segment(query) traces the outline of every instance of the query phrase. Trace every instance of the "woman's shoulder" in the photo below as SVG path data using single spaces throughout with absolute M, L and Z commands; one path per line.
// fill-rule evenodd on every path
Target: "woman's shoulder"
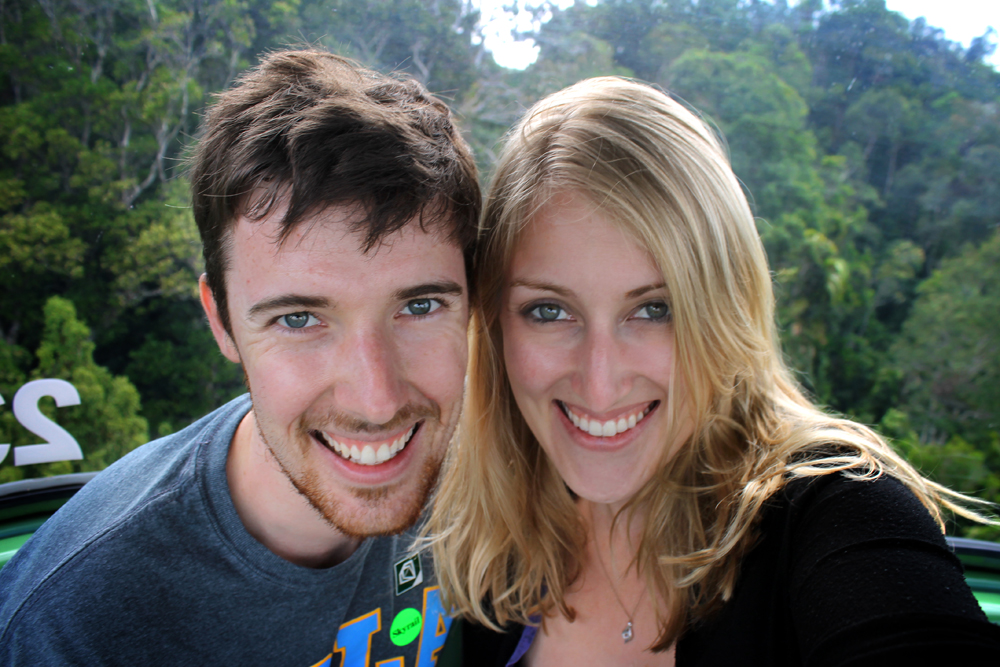
M 777 546 L 786 564 L 784 600 L 790 617 L 795 619 L 796 635 L 804 655 L 828 657 L 855 649 L 891 657 L 916 642 L 925 641 L 929 652 L 954 651 L 954 657 L 979 650 L 976 646 L 1000 647 L 1000 632 L 990 626 L 965 582 L 960 562 L 945 542 L 942 531 L 930 513 L 904 483 L 886 473 L 870 480 L 839 473 L 810 480 L 794 480 L 784 492 L 786 516 L 765 530 L 782 532 L 764 537 L 782 542 Z
M 824 476 L 796 478 L 788 482 L 771 504 L 768 514 L 777 514 L 786 525 L 786 535 L 801 544 L 823 544 L 833 549 L 871 540 L 917 540 L 947 551 L 942 531 L 928 510 L 904 483 L 887 473 L 873 478 L 860 477 L 845 473 L 832 473 Z
M 810 502 L 822 502 L 845 493 L 849 494 L 866 495 L 872 494 L 917 499 L 900 480 L 888 473 L 883 473 L 876 476 L 868 476 L 862 471 L 856 472 L 848 470 L 808 476 L 792 476 L 781 489 L 781 495 L 784 500 L 797 503 Z
M 996 653 L 1000 648 L 1000 629 L 989 624 L 964 581 L 960 563 L 948 547 L 935 520 L 905 484 L 888 475 L 862 480 L 838 472 L 826 475 L 791 480 L 771 500 L 758 527 L 760 538 L 743 560 L 736 590 L 719 614 L 691 629 L 678 648 L 678 665 L 734 665 L 739 655 L 757 657 L 753 664 L 847 664 L 860 655 L 872 655 L 871 664 L 896 664 L 895 658 L 913 659 L 912 645 L 924 645 L 925 656 L 962 658 Z M 921 659 L 909 664 L 931 664 Z

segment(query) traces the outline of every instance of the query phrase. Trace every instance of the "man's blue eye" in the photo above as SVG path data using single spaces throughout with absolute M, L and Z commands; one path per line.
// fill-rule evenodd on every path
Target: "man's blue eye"
M 553 304 L 543 304 L 532 309 L 530 313 L 535 319 L 543 321 L 554 321 L 562 319 L 566 319 L 565 312 L 561 307 Z
M 300 329 L 305 327 L 310 324 L 310 319 L 316 319 L 309 313 L 302 312 L 284 315 L 278 320 L 287 327 L 293 329 Z
M 428 314 L 438 309 L 441 304 L 435 299 L 415 299 L 408 302 L 403 309 L 403 314 L 408 315 L 420 316 Z

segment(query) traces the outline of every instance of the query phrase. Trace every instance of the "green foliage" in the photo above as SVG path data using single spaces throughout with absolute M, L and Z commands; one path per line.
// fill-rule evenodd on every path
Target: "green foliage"
M 354 0 L 317 0 L 306 5 L 303 11 L 306 39 L 385 71 L 403 71 L 425 84 L 431 91 L 458 102 L 476 79 L 475 63 L 480 57 L 481 47 L 477 48 L 471 43 L 479 13 L 471 10 L 467 4 L 458 0 L 440 0 L 430 3 L 419 0 L 373 0 L 362 2 Z
M 973 495 L 983 495 L 989 498 L 1000 499 L 1000 475 L 991 471 L 988 460 L 1000 456 L 999 442 L 994 437 L 989 458 L 986 450 L 976 447 L 960 436 L 954 435 L 941 443 L 924 443 L 911 426 L 911 420 L 907 414 L 891 408 L 881 422 L 882 431 L 894 434 L 894 444 L 897 450 L 922 473 L 954 490 Z
M 982 245 L 969 247 L 959 256 L 946 260 L 918 289 L 919 296 L 894 348 L 895 364 L 903 378 L 902 406 L 912 415 L 920 415 L 915 424 L 924 442 L 938 442 L 960 432 L 969 440 L 985 445 L 1000 434 L 1000 231 Z
M 136 313 L 138 321 L 145 322 L 141 327 L 151 332 L 130 352 L 124 370 L 143 396 L 143 414 L 148 420 L 154 436 L 162 436 L 184 427 L 191 421 L 246 391 L 241 367 L 227 360 L 219 351 L 204 318 L 199 304 L 193 301 L 177 300 L 168 308 L 145 313 Z
M 528 71 L 522 79 L 521 88 L 528 99 L 538 99 L 583 79 L 600 76 L 631 76 L 632 72 L 626 68 L 616 65 L 613 46 L 602 40 L 581 32 L 572 32 L 565 35 L 548 34 L 541 42 L 541 50 L 546 57 Z
M 37 376 L 38 360 L 23 351 L 40 349 L 45 303 L 55 294 L 74 302 L 93 333 L 99 363 L 121 374 L 129 366 L 131 353 L 156 331 L 123 328 L 123 320 L 142 325 L 137 309 L 146 314 L 171 310 L 178 301 L 194 305 L 201 250 L 188 206 L 187 187 L 176 168 L 196 128 L 207 93 L 227 85 L 250 60 L 299 21 L 297 0 L 274 4 L 236 0 L 171 0 L 115 2 L 11 0 L 0 5 L 0 224 L 0 336 L 7 351 L 0 362 L 24 377 Z M 171 415 L 156 414 L 159 420 L 183 423 L 201 415 L 184 411 L 196 407 L 182 402 Z M 192 363 L 211 367 L 218 353 L 203 347 Z
M 114 277 L 112 289 L 119 306 L 123 308 L 157 297 L 171 299 L 197 299 L 197 279 L 203 268 L 200 239 L 191 211 L 187 204 L 188 185 L 185 179 L 178 178 L 164 185 L 161 191 L 162 200 L 146 200 L 132 209 L 115 227 L 125 232 L 119 251 L 107 257 L 106 268 Z
M 816 160 L 815 139 L 805 125 L 808 107 L 796 90 L 780 78 L 767 61 L 745 53 L 728 54 L 705 51 L 689 50 L 671 65 L 663 82 L 669 89 L 717 122 L 729 144 L 733 167 L 752 193 L 758 213 L 769 218 L 803 201 L 818 185 L 818 181 L 808 183 Z
M 481 168 L 487 173 L 495 155 L 492 151 L 500 137 L 515 119 L 520 109 L 520 95 L 508 74 L 493 64 L 483 50 L 481 37 L 475 28 L 480 15 L 469 3 L 458 0 L 439 0 L 429 3 L 422 0 L 303 0 L 300 35 L 290 41 L 321 46 L 381 71 L 406 73 L 425 84 L 430 91 L 447 100 L 463 123 L 467 139 L 475 150 Z
M 925 476 L 953 490 L 980 498 L 993 503 L 1000 503 L 1000 433 L 994 431 L 989 441 L 978 446 L 969 442 L 959 435 L 953 435 L 943 442 L 923 442 L 913 427 L 911 418 L 908 414 L 894 408 L 887 411 L 880 424 L 882 432 L 892 437 L 895 449 Z M 953 520 L 957 531 L 969 538 L 1000 540 L 1000 526 L 986 526 L 963 519 Z M 990 508 L 977 507 L 980 512 Z
M 96 364 L 93 358 L 94 347 L 88 327 L 78 319 L 73 303 L 60 297 L 51 297 L 44 307 L 44 327 L 41 342 L 36 352 L 37 366 L 28 378 L 14 374 L 3 378 L 2 389 L 8 404 L 18 385 L 26 379 L 54 378 L 66 380 L 76 388 L 81 400 L 80 405 L 56 408 L 49 398 L 40 402 L 41 412 L 67 430 L 79 443 L 84 454 L 84 460 L 35 465 L 13 468 L 13 456 L 9 455 L 0 471 L 0 480 L 5 481 L 25 477 L 102 469 L 125 454 L 148 440 L 147 422 L 140 415 L 140 395 L 126 377 L 114 376 L 105 368 Z M 0 441 L 16 445 L 37 444 L 37 437 L 20 426 L 8 409 L 0 417 Z M 9 348 L 5 348 L 4 358 L 12 353 Z M 8 378 L 15 381 L 11 384 L 7 383 Z

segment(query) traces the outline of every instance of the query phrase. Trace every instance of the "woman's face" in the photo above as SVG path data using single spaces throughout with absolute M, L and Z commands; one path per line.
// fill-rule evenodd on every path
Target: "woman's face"
M 668 444 L 667 402 L 684 399 L 679 376 L 671 396 L 669 389 L 675 362 L 674 332 L 664 281 L 649 252 L 609 221 L 586 197 L 568 191 L 553 196 L 526 228 L 516 248 L 506 281 L 501 316 L 505 364 L 515 399 L 530 428 L 568 486 L 580 497 L 598 503 L 622 504 L 632 497 L 655 472 L 667 447 L 672 449 L 688 435 L 683 432 Z

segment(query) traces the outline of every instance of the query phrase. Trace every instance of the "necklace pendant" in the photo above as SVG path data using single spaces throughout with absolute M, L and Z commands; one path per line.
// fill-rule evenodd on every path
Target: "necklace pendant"
M 625 628 L 621 633 L 624 643 L 629 643 L 633 638 L 633 625 L 631 619 L 627 624 Z

